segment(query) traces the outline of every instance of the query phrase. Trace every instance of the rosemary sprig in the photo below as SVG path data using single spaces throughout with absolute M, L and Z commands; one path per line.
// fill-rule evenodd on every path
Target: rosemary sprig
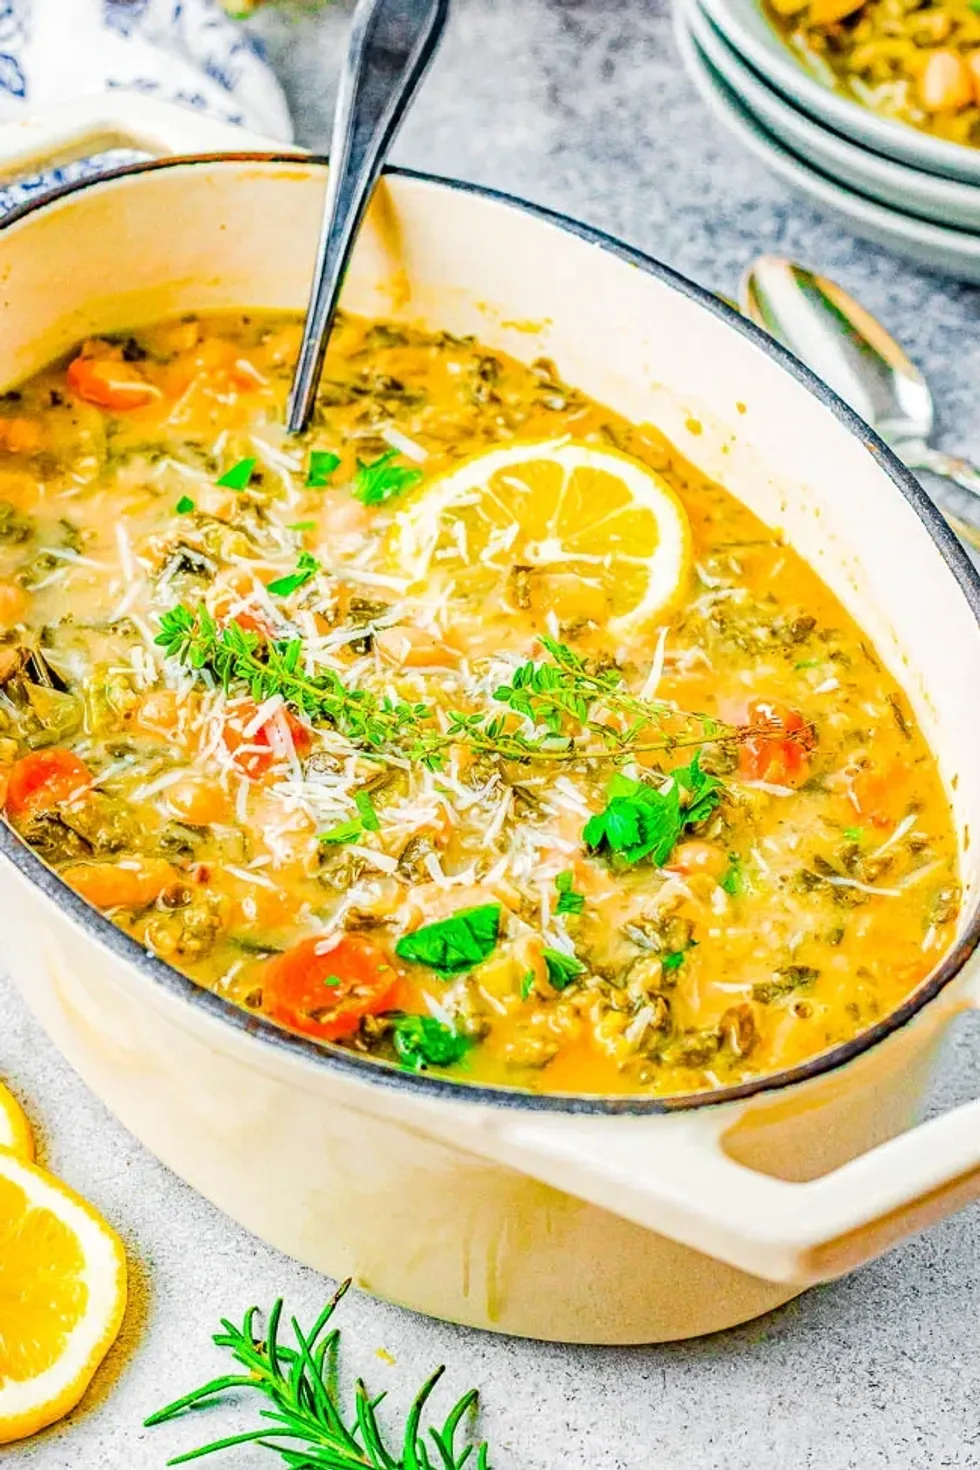
M 291 1318 L 294 1343 L 279 1338 L 284 1301 L 278 1299 L 269 1313 L 264 1335 L 256 1334 L 257 1307 L 247 1310 L 241 1328 L 224 1318 L 212 1341 L 228 1351 L 245 1372 L 221 1375 L 147 1417 L 146 1428 L 170 1421 L 186 1411 L 212 1405 L 231 1389 L 253 1390 L 269 1404 L 259 1412 L 264 1425 L 204 1445 L 168 1460 L 170 1466 L 185 1464 L 224 1449 L 252 1442 L 277 1454 L 291 1470 L 464 1470 L 490 1470 L 487 1443 L 458 1445 L 464 1419 L 477 1406 L 478 1392 L 472 1389 L 457 1401 L 440 1427 L 422 1428 L 422 1416 L 444 1369 L 440 1366 L 419 1389 L 408 1412 L 400 1448 L 389 1447 L 376 1415 L 385 1394 L 371 1397 L 362 1378 L 355 1380 L 353 1414 L 344 1409 L 336 1384 L 340 1331 L 327 1328 L 335 1310 L 351 1284 L 349 1280 L 339 1287 L 307 1334 Z
M 313 723 L 328 724 L 367 754 L 396 754 L 436 769 L 452 746 L 461 745 L 475 753 L 509 761 L 567 761 L 624 758 L 640 753 L 742 738 L 742 732 L 706 716 L 679 712 L 666 703 L 641 700 L 627 689 L 618 670 L 594 668 L 566 646 L 548 638 L 540 639 L 549 659 L 524 663 L 514 671 L 511 682 L 496 688 L 493 698 L 509 712 L 449 710 L 441 719 L 430 705 L 393 700 L 363 688 L 348 688 L 333 670 L 312 674 L 304 669 L 302 640 L 269 640 L 232 622 L 220 627 L 203 606 L 194 611 L 181 604 L 163 614 L 156 642 L 183 665 L 229 691 L 239 685 L 260 702 L 276 695 Z

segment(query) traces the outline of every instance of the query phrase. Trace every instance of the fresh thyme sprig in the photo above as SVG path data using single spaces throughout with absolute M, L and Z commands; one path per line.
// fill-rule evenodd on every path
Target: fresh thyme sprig
M 542 634 L 538 639 L 551 661 L 528 661 L 515 670 L 511 683 L 495 690 L 494 698 L 554 734 L 560 733 L 565 722 L 572 719 L 614 747 L 635 746 L 644 732 L 658 726 L 671 734 L 664 748 L 690 743 L 690 736 L 698 743 L 737 734 L 731 727 L 724 727 L 708 715 L 683 713 L 662 701 L 643 700 L 629 691 L 618 668 L 592 665 L 566 645 Z M 596 718 L 601 712 L 614 720 Z
M 385 1394 L 371 1397 L 362 1379 L 355 1380 L 353 1412 L 349 1424 L 336 1385 L 340 1331 L 336 1328 L 327 1329 L 334 1311 L 351 1284 L 349 1280 L 339 1287 L 308 1333 L 303 1332 L 294 1318 L 290 1321 L 295 1344 L 279 1340 L 283 1303 L 279 1298 L 269 1313 L 264 1335 L 255 1330 L 256 1307 L 247 1310 L 241 1328 L 224 1318 L 213 1340 L 218 1347 L 226 1348 L 245 1371 L 220 1376 L 147 1417 L 146 1427 L 165 1423 L 189 1410 L 212 1405 L 230 1390 L 247 1389 L 261 1394 L 270 1406 L 260 1410 L 263 1426 L 209 1443 L 168 1460 L 168 1466 L 185 1464 L 224 1449 L 252 1442 L 276 1453 L 293 1470 L 464 1470 L 490 1470 L 487 1443 L 458 1445 L 466 1417 L 478 1402 L 477 1390 L 470 1390 L 455 1403 L 440 1428 L 422 1429 L 422 1415 L 445 1368 L 436 1369 L 417 1392 L 408 1413 L 400 1450 L 388 1447 L 376 1414 Z
M 437 768 L 453 745 L 506 761 L 561 761 L 609 759 L 742 738 L 742 731 L 704 716 L 679 712 L 666 703 L 642 700 L 628 691 L 618 670 L 593 667 L 566 646 L 546 637 L 541 640 L 549 659 L 524 663 L 514 671 L 511 682 L 497 687 L 493 698 L 510 712 L 448 710 L 441 719 L 429 704 L 393 700 L 362 688 L 348 688 L 332 669 L 313 674 L 304 669 L 302 640 L 269 640 L 232 622 L 220 627 L 203 606 L 194 611 L 181 604 L 162 615 L 157 642 L 171 657 L 228 691 L 241 685 L 260 703 L 276 695 L 313 723 L 326 723 L 368 754 L 396 755 Z

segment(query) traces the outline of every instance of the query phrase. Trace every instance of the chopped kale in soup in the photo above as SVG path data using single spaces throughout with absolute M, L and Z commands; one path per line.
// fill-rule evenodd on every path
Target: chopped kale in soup
M 523 365 L 468 338 L 343 317 L 333 338 L 311 431 L 298 442 L 283 433 L 283 408 L 301 328 L 295 319 L 254 314 L 191 318 L 94 341 L 0 399 L 0 763 L 8 821 L 68 884 L 151 951 L 207 987 L 288 1028 L 414 1070 L 542 1090 L 670 1094 L 724 1086 L 797 1063 L 857 1033 L 895 1007 L 932 969 L 951 940 L 959 906 L 956 841 L 936 767 L 902 691 L 839 603 L 781 537 L 694 469 L 649 425 L 632 426 L 563 382 L 550 360 Z

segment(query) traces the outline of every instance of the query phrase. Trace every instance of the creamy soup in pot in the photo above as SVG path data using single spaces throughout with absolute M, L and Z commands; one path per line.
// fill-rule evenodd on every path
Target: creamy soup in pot
M 884 1017 L 929 973 L 951 942 L 960 900 L 956 843 L 946 796 L 906 698 L 861 630 L 783 538 L 689 464 L 650 425 L 631 425 L 564 382 L 551 360 L 524 365 L 469 338 L 344 317 L 334 333 L 311 431 L 296 441 L 283 432 L 284 406 L 301 327 L 294 317 L 225 314 L 171 321 L 118 338 L 92 340 L 0 400 L 0 762 L 7 821 L 70 886 L 153 953 L 210 989 L 291 1030 L 413 1070 L 538 1090 L 666 1095 L 717 1088 L 800 1063 Z

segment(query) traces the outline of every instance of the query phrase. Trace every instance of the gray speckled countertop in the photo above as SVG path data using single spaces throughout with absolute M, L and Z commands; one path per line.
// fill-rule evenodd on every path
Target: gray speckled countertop
M 477 1383 L 484 1391 L 483 1428 L 493 1438 L 495 1470 L 927 1470 L 980 1468 L 980 1216 L 975 1207 L 843 1282 L 817 1290 L 759 1323 L 709 1340 L 660 1348 L 600 1350 L 505 1341 L 424 1320 L 356 1293 L 343 1307 L 349 1363 L 395 1396 L 445 1361 L 456 1391 Z M 797 201 L 727 139 L 705 112 L 678 67 L 665 0 L 457 0 L 452 32 L 396 151 L 400 161 L 494 185 L 571 213 L 625 238 L 720 292 L 732 292 L 743 264 L 764 248 L 793 254 L 835 275 L 904 338 L 939 390 L 946 447 L 980 454 L 975 386 L 980 380 L 979 292 L 920 272 L 866 246 Z M 139 1427 L 146 1412 L 215 1371 L 219 1359 L 207 1340 L 218 1318 L 283 1293 L 300 1319 L 314 1317 L 330 1285 L 242 1232 L 154 1161 L 101 1107 L 55 1052 L 10 986 L 0 980 L 0 1075 L 10 1079 L 37 1124 L 43 1160 L 96 1203 L 126 1238 L 138 1290 L 125 1330 L 86 1404 L 65 1424 L 7 1453 L 23 1470 L 149 1470 L 210 1433 L 242 1427 L 241 1412 L 151 1431 Z M 300 142 L 325 147 L 344 9 L 315 20 L 268 16 L 259 24 L 293 101 Z M 936 1092 L 936 1107 L 966 1099 L 980 1087 L 980 1025 L 966 1021 L 947 1054 Z M 247 1449 L 214 1462 L 241 1470 L 279 1462 Z

